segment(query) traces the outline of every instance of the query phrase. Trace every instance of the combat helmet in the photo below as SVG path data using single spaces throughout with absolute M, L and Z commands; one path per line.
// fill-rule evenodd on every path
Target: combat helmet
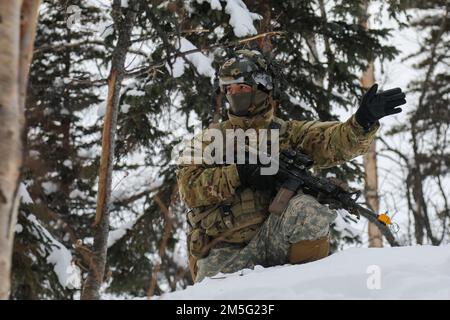
M 233 115 L 242 116 L 252 116 L 266 111 L 271 108 L 270 96 L 274 97 L 273 93 L 278 90 L 274 90 L 274 79 L 271 65 L 266 57 L 257 50 L 252 50 L 245 49 L 235 51 L 233 57 L 225 62 L 220 68 L 218 74 L 220 90 L 225 93 L 230 107 L 230 111 Z M 234 93 L 230 94 L 226 92 L 226 86 L 232 84 L 246 84 L 252 87 L 251 92 Z
M 235 51 L 235 56 L 228 60 L 220 67 L 218 77 L 219 75 L 219 81 L 220 89 L 224 92 L 224 87 L 227 85 L 237 83 L 245 83 L 252 86 L 254 90 L 258 88 L 267 91 L 273 90 L 273 78 L 269 69 L 269 64 L 264 56 L 259 52 L 255 50 L 242 49 Z

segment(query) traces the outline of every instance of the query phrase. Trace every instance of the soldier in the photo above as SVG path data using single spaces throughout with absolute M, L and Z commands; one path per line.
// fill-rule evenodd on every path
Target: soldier
M 296 264 L 310 262 L 326 257 L 329 253 L 329 228 L 337 213 L 320 203 L 313 197 L 300 192 L 292 198 L 281 217 L 268 213 L 268 207 L 275 193 L 276 176 L 265 176 L 255 169 L 262 165 L 246 163 L 205 164 L 185 163 L 180 166 L 177 175 L 181 199 L 190 209 L 188 219 L 191 229 L 188 236 L 189 266 L 195 283 L 219 273 L 230 273 L 257 265 L 266 267 L 288 263 Z M 345 122 L 294 121 L 284 121 L 274 116 L 275 98 L 279 89 L 277 81 L 267 60 L 258 51 L 238 50 L 234 57 L 226 61 L 219 71 L 219 84 L 229 103 L 228 120 L 211 126 L 224 131 L 228 129 L 279 129 L 279 149 L 298 149 L 313 158 L 316 168 L 325 168 L 335 166 L 365 153 L 373 140 L 379 125 L 378 119 L 402 111 L 398 106 L 406 103 L 405 95 L 399 88 L 377 93 L 377 85 L 372 86 L 363 97 L 357 112 Z M 206 147 L 207 143 L 203 143 L 202 148 Z

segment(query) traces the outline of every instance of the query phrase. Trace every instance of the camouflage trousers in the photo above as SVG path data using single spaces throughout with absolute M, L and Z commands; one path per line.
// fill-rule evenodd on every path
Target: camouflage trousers
M 225 243 L 219 243 L 211 250 L 208 256 L 197 261 L 198 272 L 195 282 L 199 282 L 206 277 L 211 277 L 218 273 L 232 273 L 245 268 L 252 268 L 257 265 L 267 267 L 284 264 L 288 263 L 289 251 L 291 244 L 304 240 L 314 240 L 328 235 L 330 223 L 336 218 L 336 212 L 321 204 L 313 197 L 305 194 L 300 194 L 293 197 L 285 211 L 279 216 L 271 214 L 263 224 L 257 233 L 247 245 L 243 246 L 239 244 Z

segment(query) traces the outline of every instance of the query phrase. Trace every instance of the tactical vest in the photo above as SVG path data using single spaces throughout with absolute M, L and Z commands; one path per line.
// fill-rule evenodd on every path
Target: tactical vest
M 251 240 L 258 230 L 260 226 L 266 219 L 268 215 L 268 209 L 271 198 L 271 190 L 266 192 L 254 190 L 247 188 L 240 189 L 238 188 L 233 198 L 227 201 L 210 206 L 194 208 L 188 212 L 188 221 L 192 229 L 188 236 L 188 248 L 190 255 L 190 261 L 191 273 L 196 274 L 193 270 L 197 259 L 207 256 L 211 248 L 219 241 L 234 243 L 246 244 Z M 286 131 L 286 122 L 278 118 L 274 118 L 269 128 L 280 130 L 280 138 Z M 225 129 L 223 123 L 215 124 L 213 127 L 220 128 L 225 136 Z

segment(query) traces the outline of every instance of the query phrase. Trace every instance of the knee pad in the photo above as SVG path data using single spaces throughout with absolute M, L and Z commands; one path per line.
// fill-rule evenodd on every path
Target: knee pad
M 289 262 L 292 264 L 298 264 L 310 262 L 318 260 L 327 257 L 329 253 L 329 240 L 328 236 L 327 236 L 314 240 L 303 240 L 296 243 L 291 244 L 289 255 Z

